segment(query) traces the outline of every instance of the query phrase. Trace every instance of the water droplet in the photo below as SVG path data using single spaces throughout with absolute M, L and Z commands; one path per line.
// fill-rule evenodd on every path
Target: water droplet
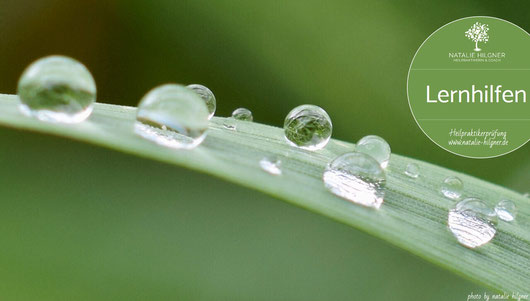
M 265 171 L 273 175 L 281 175 L 282 173 L 281 166 L 281 162 L 276 156 L 273 156 L 269 157 L 265 157 L 261 159 L 259 163 L 261 168 Z
M 232 112 L 232 118 L 243 121 L 253 121 L 253 116 L 251 111 L 245 108 L 238 108 Z
M 469 248 L 475 248 L 483 245 L 490 241 L 494 236 L 496 232 L 497 217 L 495 211 L 487 206 L 482 200 L 475 198 L 467 198 L 455 205 L 455 208 L 450 210 L 448 216 L 448 224 L 449 228 L 453 234 L 461 244 Z
M 328 164 L 323 175 L 323 180 L 326 188 L 336 195 L 357 204 L 378 209 L 382 205 L 385 192 L 386 175 L 378 162 L 370 156 L 363 153 L 352 152 L 344 154 L 336 158 Z
M 293 146 L 308 150 L 315 150 L 322 149 L 329 142 L 332 132 L 332 124 L 329 115 L 320 107 L 312 105 L 301 105 L 290 111 L 286 117 L 284 123 L 284 135 L 289 144 Z
M 135 131 L 138 135 L 162 145 L 174 148 L 183 149 L 190 149 L 195 147 L 201 143 L 206 136 L 206 132 L 208 128 L 208 110 L 206 105 L 200 97 L 189 89 L 183 86 L 175 84 L 167 84 L 155 88 L 148 92 L 142 99 L 139 104 L 137 112 L 137 120 L 135 124 Z
M 406 168 L 404 173 L 408 176 L 412 178 L 418 178 L 418 177 L 420 173 L 419 166 L 415 163 L 409 163 Z
M 206 104 L 208 109 L 209 113 L 208 119 L 211 119 L 213 117 L 216 110 L 216 99 L 212 91 L 208 88 L 202 85 L 198 84 L 193 84 L 186 86 L 191 89 L 201 97 Z
M 374 135 L 369 135 L 360 139 L 357 144 L 355 151 L 360 152 L 367 154 L 371 156 L 379 162 L 382 168 L 386 168 L 390 159 L 391 149 L 388 143 L 382 138 L 378 136 Z
M 440 190 L 443 195 L 448 198 L 456 200 L 460 199 L 461 196 L 463 191 L 463 182 L 457 177 L 452 176 L 445 178 L 443 182 Z
M 509 200 L 502 200 L 495 206 L 495 211 L 497 215 L 501 220 L 508 221 L 513 221 L 515 218 L 517 213 L 517 209 L 515 204 L 513 201 Z
M 51 122 L 76 123 L 84 120 L 91 114 L 96 97 L 96 87 L 94 79 L 86 67 L 76 60 L 62 56 L 48 56 L 40 59 L 32 63 L 23 73 L 18 82 L 18 92 L 21 102 L 20 109 L 24 114 L 38 118 L 40 120 Z
M 236 130 L 236 126 L 228 123 L 223 123 L 223 127 L 226 129 L 235 131 Z

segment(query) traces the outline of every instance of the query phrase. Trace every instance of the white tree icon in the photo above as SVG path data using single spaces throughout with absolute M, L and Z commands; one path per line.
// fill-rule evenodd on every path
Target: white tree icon
M 489 31 L 489 28 L 487 24 L 484 24 L 477 22 L 476 23 L 472 25 L 472 27 L 465 32 L 465 36 L 469 39 L 475 42 L 475 51 L 481 51 L 481 50 L 478 46 L 479 41 L 480 42 L 484 42 L 485 43 L 489 40 L 489 36 L 487 32 Z

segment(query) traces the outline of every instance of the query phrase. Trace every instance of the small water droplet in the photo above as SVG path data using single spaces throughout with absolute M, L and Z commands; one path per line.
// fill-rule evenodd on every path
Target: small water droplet
M 286 117 L 284 123 L 284 134 L 288 143 L 293 146 L 308 150 L 316 150 L 324 148 L 329 141 L 332 133 L 332 124 L 329 115 L 320 107 L 312 105 L 301 105 L 290 111 Z
M 94 79 L 86 67 L 82 64 L 74 59 L 62 56 L 48 56 L 40 59 L 32 63 L 23 73 L 18 82 L 18 93 L 21 102 L 20 111 L 26 115 L 35 117 L 40 120 L 51 122 L 76 123 L 83 121 L 91 114 L 96 97 L 96 87 Z
M 213 117 L 216 110 L 216 99 L 212 91 L 208 88 L 202 85 L 198 84 L 193 84 L 186 86 L 191 89 L 201 97 L 206 104 L 208 109 L 209 113 L 208 119 L 211 119 Z
M 251 111 L 245 108 L 238 108 L 232 112 L 232 118 L 243 121 L 253 121 L 253 116 Z
M 455 208 L 450 210 L 448 216 L 448 224 L 449 228 L 453 234 L 461 244 L 469 248 L 475 248 L 484 245 L 492 239 L 496 233 L 496 229 L 497 219 L 495 211 L 487 206 L 483 201 L 477 198 L 467 198 L 456 204 Z
M 451 199 L 456 200 L 460 199 L 461 195 L 462 195 L 464 183 L 457 177 L 451 176 L 446 178 L 445 178 L 443 182 L 440 190 L 442 194 L 446 197 Z
M 374 135 L 369 135 L 360 139 L 356 145 L 355 151 L 360 152 L 367 154 L 371 156 L 379 162 L 382 168 L 386 168 L 390 159 L 391 149 L 388 143 L 382 138 L 378 136 Z
M 385 192 L 386 176 L 384 171 L 378 162 L 370 156 L 363 153 L 352 152 L 344 154 L 336 158 L 328 164 L 323 175 L 323 180 L 326 188 L 336 195 L 357 204 L 378 209 L 382 205 Z
M 261 159 L 259 163 L 261 168 L 265 171 L 273 175 L 280 175 L 282 174 L 281 165 L 281 161 L 275 156 L 268 156 L 270 157 L 265 157 Z
M 415 163 L 409 163 L 406 168 L 404 173 L 408 176 L 412 178 L 418 178 L 418 177 L 420 173 L 419 166 Z
M 517 213 L 517 209 L 515 204 L 513 201 L 509 200 L 502 200 L 495 206 L 495 211 L 497 215 L 501 220 L 508 221 L 513 221 L 515 218 Z
M 224 128 L 230 130 L 234 131 L 236 130 L 236 126 L 232 124 L 226 123 L 226 122 L 222 124 Z
M 183 86 L 175 84 L 167 84 L 155 88 L 150 91 L 143 97 L 138 106 L 137 115 L 135 126 L 135 131 L 138 135 L 162 145 L 169 147 L 180 149 L 191 149 L 197 146 L 205 139 L 208 126 L 208 110 L 206 105 L 200 97 L 189 89 Z

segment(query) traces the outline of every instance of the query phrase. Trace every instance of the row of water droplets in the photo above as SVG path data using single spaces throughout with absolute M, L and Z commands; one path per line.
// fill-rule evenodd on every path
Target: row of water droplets
M 483 200 L 477 197 L 472 196 L 463 198 L 464 192 L 464 184 L 462 180 L 455 176 L 451 176 L 444 179 L 440 189 L 440 193 L 449 199 L 458 201 L 454 207 L 449 211 L 448 220 L 448 227 L 460 243 L 470 248 L 474 248 L 485 244 L 491 240 L 496 233 L 498 218 L 509 223 L 515 219 L 517 212 L 516 206 L 514 202 L 506 199 L 502 199 L 492 208 Z
M 202 143 L 207 135 L 210 120 L 215 113 L 217 100 L 211 90 L 204 86 L 196 84 L 186 86 L 175 84 L 165 84 L 152 89 L 139 101 L 134 127 L 134 131 L 137 135 L 161 145 L 177 149 L 193 149 Z M 53 56 L 40 59 L 29 66 L 22 75 L 18 87 L 22 112 L 44 121 L 53 122 L 75 123 L 84 121 L 91 113 L 96 97 L 96 87 L 94 79 L 86 67 L 76 60 L 62 56 Z M 386 176 L 384 171 L 390 156 L 390 147 L 382 138 L 375 136 L 368 136 L 359 141 L 356 152 L 342 155 L 331 162 L 326 168 L 323 178 L 326 187 L 335 194 L 356 203 L 371 207 L 379 208 L 383 201 Z M 320 150 L 328 144 L 332 133 L 332 124 L 329 116 L 322 108 L 312 105 L 302 105 L 291 110 L 285 118 L 284 127 L 284 136 L 287 143 L 294 147 L 309 151 Z M 251 111 L 244 108 L 238 108 L 232 114 L 231 118 L 225 119 L 223 127 L 230 130 L 236 130 L 237 123 L 233 120 L 252 122 L 253 118 Z M 259 166 L 265 171 L 273 175 L 282 175 L 281 160 L 277 157 L 264 157 L 259 162 Z
M 79 123 L 86 119 L 91 113 L 96 97 L 96 87 L 94 79 L 86 67 L 76 60 L 62 56 L 49 56 L 36 61 L 25 70 L 19 81 L 18 92 L 21 102 L 20 109 L 25 114 L 47 122 Z M 177 149 L 194 149 L 206 138 L 209 122 L 216 110 L 216 100 L 214 94 L 207 87 L 196 84 L 185 86 L 174 84 L 166 84 L 152 89 L 139 102 L 134 130 L 139 136 L 161 145 Z M 374 135 L 369 135 L 359 140 L 354 151 L 338 156 L 327 165 L 323 173 L 323 181 L 326 188 L 334 194 L 351 202 L 368 207 L 379 209 L 384 201 L 386 178 L 385 170 L 389 163 L 391 151 L 389 144 L 382 138 Z M 486 243 L 495 235 L 496 230 L 495 226 L 497 217 L 507 221 L 514 220 L 516 213 L 515 203 L 508 200 L 501 200 L 493 211 L 479 198 L 465 198 L 449 211 L 448 222 L 449 228 L 461 244 L 473 248 Z M 285 118 L 284 127 L 284 138 L 289 145 L 309 151 L 320 150 L 328 144 L 332 133 L 332 124 L 329 116 L 322 108 L 312 105 L 302 105 L 291 110 Z M 440 191 L 447 198 L 458 200 L 462 197 L 463 185 L 461 180 L 455 177 L 448 177 L 442 183 Z M 282 175 L 281 160 L 275 156 L 266 156 L 259 161 L 259 166 L 271 175 Z M 251 111 L 240 107 L 231 114 L 233 120 L 252 122 L 253 118 Z M 420 175 L 420 167 L 415 163 L 410 163 L 403 172 L 412 179 L 418 179 Z M 235 123 L 226 122 L 222 125 L 228 130 L 236 130 Z
M 494 208 L 489 207 L 487 203 L 478 197 L 467 197 L 462 199 L 464 192 L 464 184 L 462 180 L 455 176 L 449 176 L 444 179 L 441 184 L 439 189 L 439 193 L 450 200 L 458 201 L 453 208 L 449 210 L 448 219 L 448 224 L 449 228 L 458 241 L 463 245 L 470 248 L 475 248 L 485 244 L 491 240 L 496 233 L 497 218 L 509 222 L 515 219 L 517 212 L 516 206 L 513 201 L 505 199 L 501 199 Z M 409 163 L 403 173 L 413 179 L 417 179 L 420 174 L 419 166 L 415 163 Z

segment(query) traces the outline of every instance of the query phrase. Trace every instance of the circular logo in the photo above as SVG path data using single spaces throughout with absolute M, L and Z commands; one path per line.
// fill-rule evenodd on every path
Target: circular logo
M 455 154 L 471 158 L 487 158 L 499 156 L 510 152 L 526 144 L 530 137 L 530 35 L 521 28 L 507 21 L 498 18 L 481 16 L 463 18 L 444 25 L 428 37 L 416 52 L 409 69 L 407 85 L 408 100 L 411 111 L 417 123 L 424 133 L 435 143 L 444 149 Z

